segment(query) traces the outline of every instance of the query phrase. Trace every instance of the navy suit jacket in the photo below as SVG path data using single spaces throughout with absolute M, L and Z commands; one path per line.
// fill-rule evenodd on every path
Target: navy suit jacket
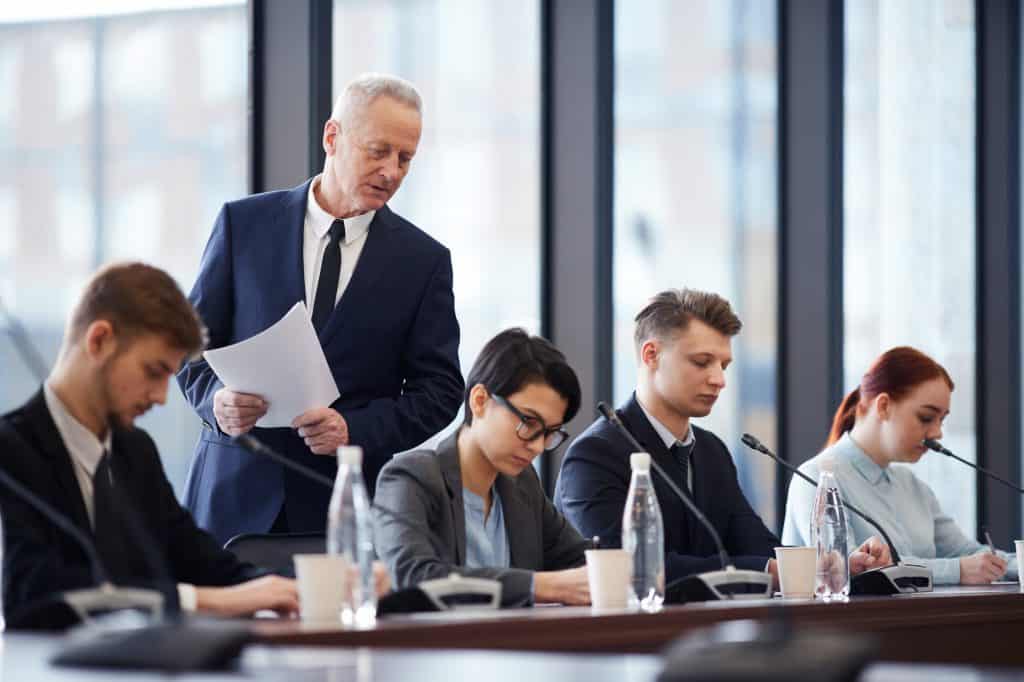
M 622 519 L 631 476 L 629 456 L 633 449 L 623 435 L 607 420 L 599 419 L 572 443 L 563 460 L 556 488 L 555 505 L 585 537 L 599 536 L 602 546 L 620 547 Z M 710 432 L 691 425 L 695 436 L 695 444 L 690 463 L 693 474 L 693 497 L 697 506 L 720 534 L 726 550 L 736 567 L 762 571 L 780 543 L 749 505 L 739 485 L 735 466 L 725 444 Z M 711 537 L 655 472 L 652 477 L 664 524 L 666 577 L 670 581 L 687 575 L 721 568 L 716 547 Z M 685 490 L 682 469 L 653 428 L 634 396 L 617 411 L 626 427 L 659 465 Z
M 454 310 L 451 259 L 448 249 L 385 206 L 376 212 L 351 280 L 320 334 L 320 341 L 341 396 L 332 406 L 346 419 L 351 443 L 364 449 L 363 471 L 371 494 L 380 469 L 394 453 L 413 448 L 452 422 L 462 399 L 463 383 L 458 360 L 459 329 Z M 190 299 L 210 331 L 210 348 L 222 347 L 249 338 L 277 322 L 297 302 L 305 299 L 302 251 L 304 223 L 309 182 L 293 189 L 256 195 L 225 204 L 215 222 Z M 213 394 L 223 386 L 204 360 L 187 365 L 177 377 L 185 396 L 205 423 L 186 482 L 185 503 L 200 524 L 223 542 L 237 534 L 268 531 L 284 504 L 290 531 L 316 531 L 325 529 L 330 490 L 270 460 L 243 450 L 218 428 L 213 412 Z M 335 456 L 314 455 L 292 428 L 256 429 L 253 435 L 294 460 L 333 478 L 337 467 Z

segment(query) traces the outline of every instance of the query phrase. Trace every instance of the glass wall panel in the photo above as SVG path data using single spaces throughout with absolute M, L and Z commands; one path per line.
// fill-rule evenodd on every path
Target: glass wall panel
M 727 386 L 710 416 L 694 422 L 716 433 L 731 448 L 746 495 L 770 528 L 776 527 L 774 463 L 745 449 L 738 438 L 749 430 L 767 443 L 776 443 L 777 241 L 777 126 L 776 3 L 770 0 L 702 0 L 689 2 L 642 0 L 616 3 L 615 35 L 614 324 L 614 391 L 617 404 L 627 399 L 636 383 L 636 365 L 632 338 L 633 318 L 652 294 L 667 288 L 688 287 L 718 292 L 730 300 L 745 326 L 733 343 L 735 361 L 726 374 Z
M 139 1 L 107 4 L 112 13 L 84 16 L 82 3 L 6 3 L 0 11 L 0 122 L 0 296 L 25 325 L 48 363 L 56 357 L 65 319 L 86 280 L 98 265 L 115 260 L 142 260 L 167 269 L 187 292 L 193 283 L 203 248 L 220 204 L 246 192 L 247 9 L 243 2 Z M 199 429 L 199 421 L 172 384 L 166 406 L 155 408 L 139 422 L 157 441 L 170 479 L 180 491 Z M 18 406 L 32 395 L 39 384 L 14 353 L 12 345 L 0 333 L 0 413 Z
M 975 40 L 974 3 L 964 0 L 937 3 L 930 0 L 859 0 L 845 5 L 844 166 L 844 359 L 845 391 L 855 387 L 873 359 L 892 346 L 909 345 L 924 351 L 946 367 L 956 385 L 944 431 L 945 445 L 966 459 L 975 461 L 975 251 Z M 976 476 L 967 466 L 931 453 L 914 466 L 915 473 L 931 485 L 944 509 L 972 536 L 976 525 Z

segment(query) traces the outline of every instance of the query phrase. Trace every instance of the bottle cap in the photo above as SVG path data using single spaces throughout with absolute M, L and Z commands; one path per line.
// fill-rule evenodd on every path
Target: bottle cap
M 362 448 L 358 446 L 342 446 L 337 449 L 337 454 L 339 459 L 339 463 L 343 465 L 354 466 L 361 466 L 363 455 Z
M 641 471 L 645 472 L 650 470 L 650 455 L 645 452 L 637 452 L 631 454 L 630 461 L 632 471 Z

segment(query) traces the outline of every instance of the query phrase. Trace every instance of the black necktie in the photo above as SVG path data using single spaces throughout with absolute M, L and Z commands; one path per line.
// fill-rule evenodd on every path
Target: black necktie
M 139 577 L 138 567 L 133 559 L 137 553 L 130 546 L 119 514 L 117 492 L 110 464 L 110 453 L 105 451 L 93 475 L 93 514 L 95 546 L 110 577 L 114 582 L 122 581 L 127 578 Z
M 318 333 L 322 330 L 335 306 L 340 276 L 341 259 L 340 244 L 345 238 L 345 228 L 343 220 L 335 220 L 329 230 L 329 241 L 324 253 L 315 295 L 312 316 L 312 323 Z
M 682 474 L 682 480 L 686 490 L 692 493 L 692 489 L 689 483 L 689 460 L 692 449 L 692 445 L 687 446 L 677 441 L 670 449 L 672 456 L 679 464 Z

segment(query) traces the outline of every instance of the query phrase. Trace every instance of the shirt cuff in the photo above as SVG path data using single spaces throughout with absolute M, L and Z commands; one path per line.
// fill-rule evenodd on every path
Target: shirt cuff
M 180 607 L 183 612 L 195 612 L 197 608 L 197 594 L 195 585 L 183 583 L 178 583 L 177 587 Z

